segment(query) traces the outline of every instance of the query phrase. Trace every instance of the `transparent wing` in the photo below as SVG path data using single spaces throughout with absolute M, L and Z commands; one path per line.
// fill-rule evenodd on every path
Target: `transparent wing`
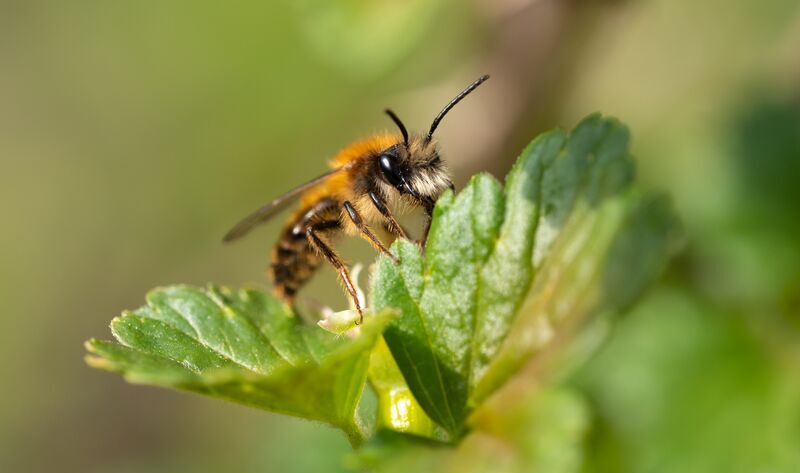
M 340 167 L 324 174 L 291 190 L 263 206 L 249 215 L 239 222 L 224 236 L 223 241 L 228 242 L 238 239 L 247 233 L 257 225 L 266 221 L 282 210 L 291 203 L 304 192 L 318 185 L 334 174 L 344 169 Z

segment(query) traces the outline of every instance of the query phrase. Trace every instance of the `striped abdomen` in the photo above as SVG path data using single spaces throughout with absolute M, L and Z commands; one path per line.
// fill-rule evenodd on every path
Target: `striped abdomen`
M 295 295 L 311 278 L 323 260 L 311 246 L 307 237 L 307 232 L 309 228 L 313 227 L 321 238 L 330 240 L 337 231 L 341 229 L 339 203 L 332 199 L 323 199 L 314 205 L 300 210 L 289 222 L 282 232 L 281 237 L 275 245 L 272 254 L 271 269 L 274 291 L 277 296 L 290 303 L 294 300 Z

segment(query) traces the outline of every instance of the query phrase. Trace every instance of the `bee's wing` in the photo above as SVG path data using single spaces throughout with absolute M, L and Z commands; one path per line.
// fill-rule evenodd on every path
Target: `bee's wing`
M 304 192 L 318 185 L 334 174 L 345 168 L 341 167 L 332 170 L 316 178 L 289 191 L 268 203 L 252 213 L 239 222 L 224 236 L 223 241 L 228 242 L 232 241 L 241 237 L 250 231 L 255 226 L 268 220 L 284 208 Z

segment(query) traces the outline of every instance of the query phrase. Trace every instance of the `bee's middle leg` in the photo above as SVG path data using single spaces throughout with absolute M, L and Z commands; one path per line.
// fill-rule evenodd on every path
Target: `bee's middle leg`
M 330 222 L 320 222 L 310 226 L 306 230 L 306 236 L 312 248 L 327 260 L 337 271 L 345 287 L 353 302 L 359 317 L 358 324 L 363 323 L 363 313 L 358 296 L 357 290 L 342 259 L 335 253 L 331 247 L 320 238 L 320 232 L 338 225 L 339 221 L 332 221 Z
M 349 201 L 345 201 L 343 206 L 349 218 L 359 231 L 362 237 L 366 240 L 377 250 L 392 259 L 395 264 L 400 264 L 400 259 L 391 252 L 369 228 L 364 222 L 361 216 Z
M 385 225 L 389 232 L 400 238 L 409 239 L 407 232 L 399 223 L 391 212 L 382 198 L 375 192 L 370 192 L 369 196 L 375 207 L 386 220 Z

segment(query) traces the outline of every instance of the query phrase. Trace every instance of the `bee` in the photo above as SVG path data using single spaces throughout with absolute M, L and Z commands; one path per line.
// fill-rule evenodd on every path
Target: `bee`
M 408 238 L 408 233 L 398 222 L 391 210 L 399 205 L 423 209 L 427 218 L 425 228 L 426 236 L 436 199 L 447 189 L 455 189 L 447 168 L 441 158 L 438 145 L 433 136 L 442 119 L 453 107 L 490 77 L 485 74 L 457 94 L 435 117 L 427 133 L 409 135 L 401 119 L 389 108 L 384 111 L 399 129 L 399 134 L 386 132 L 353 143 L 343 149 L 329 161 L 331 170 L 269 202 L 236 224 L 224 237 L 224 242 L 230 242 L 243 236 L 255 226 L 268 220 L 295 200 L 299 200 L 299 206 L 289 219 L 272 251 L 270 271 L 275 295 L 293 306 L 298 291 L 306 284 L 324 260 L 334 267 L 359 316 L 358 323 L 363 322 L 363 314 L 355 286 L 344 262 L 333 248 L 333 240 L 342 233 L 363 238 L 375 248 L 398 264 L 399 260 L 371 230 L 370 225 L 380 225 L 396 238 Z

